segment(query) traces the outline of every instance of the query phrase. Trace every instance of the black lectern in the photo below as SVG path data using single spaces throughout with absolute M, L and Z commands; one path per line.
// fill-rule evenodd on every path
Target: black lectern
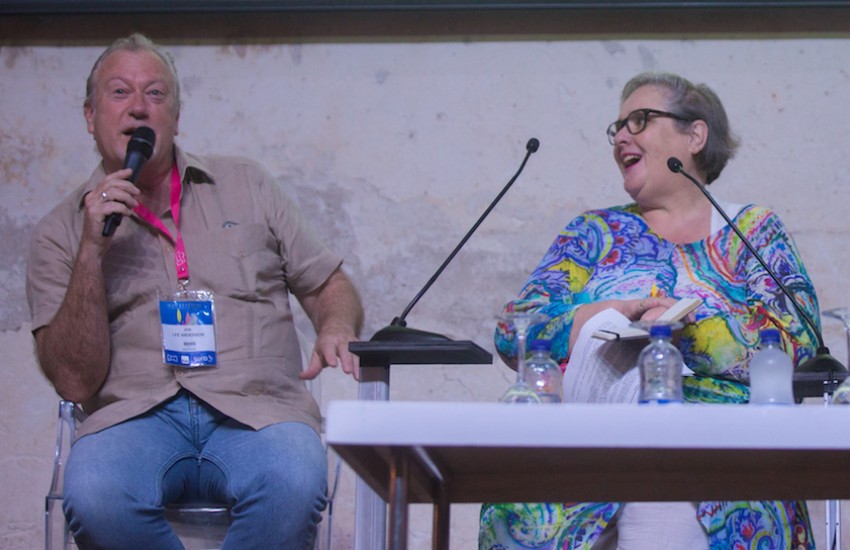
M 403 318 L 395 318 L 392 324 L 380 330 L 367 342 L 351 342 L 348 350 L 360 358 L 360 399 L 375 400 L 387 400 L 389 396 L 389 366 L 394 365 L 484 364 L 492 364 L 493 355 L 471 341 L 455 341 L 441 334 L 410 328 L 405 325 Z M 370 383 L 378 383 L 378 388 L 369 388 Z
M 360 358 L 360 367 L 387 367 L 391 365 L 460 364 L 491 364 L 493 358 L 491 354 L 471 341 L 447 341 L 409 342 L 381 341 L 377 342 L 354 342 L 349 345 L 349 350 Z
M 389 400 L 390 365 L 492 364 L 493 356 L 472 341 L 454 341 L 444 337 L 391 340 L 383 340 L 349 343 L 349 350 L 360 358 L 359 400 Z M 356 482 L 355 529 L 355 550 L 370 550 L 386 547 L 387 520 L 386 503 L 359 477 Z

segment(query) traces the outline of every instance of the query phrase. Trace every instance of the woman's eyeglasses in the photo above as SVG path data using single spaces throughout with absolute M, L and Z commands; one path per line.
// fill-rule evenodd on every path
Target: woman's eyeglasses
M 646 127 L 650 115 L 662 117 L 666 117 L 681 121 L 688 121 L 688 119 L 676 114 L 649 108 L 635 110 L 629 113 L 624 119 L 615 121 L 608 126 L 607 131 L 608 140 L 611 145 L 615 145 L 615 135 L 625 126 L 630 134 L 636 135 L 642 132 Z

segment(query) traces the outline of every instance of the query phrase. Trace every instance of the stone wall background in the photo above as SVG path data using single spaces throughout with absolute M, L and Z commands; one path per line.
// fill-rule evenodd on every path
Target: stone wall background
M 619 91 L 631 76 L 645 70 L 672 71 L 712 86 L 723 100 L 743 147 L 711 190 L 721 200 L 761 203 L 776 210 L 793 232 L 818 291 L 822 309 L 850 304 L 843 287 L 850 265 L 843 252 L 850 234 L 845 195 L 850 181 L 847 156 L 850 77 L 846 63 L 848 36 L 792 36 L 774 37 L 534 37 L 506 39 L 356 40 L 300 41 L 234 38 L 194 43 L 163 39 L 175 56 L 184 96 L 179 142 L 190 151 L 247 155 L 264 163 L 346 261 L 345 267 L 360 289 L 366 306 L 365 339 L 399 314 L 517 169 L 530 136 L 542 142 L 520 179 L 408 317 L 410 326 L 473 341 L 492 352 L 493 316 L 518 290 L 559 229 L 583 209 L 627 202 L 603 131 L 618 115 Z M 23 282 L 28 238 L 35 222 L 88 176 L 97 161 L 81 112 L 85 77 L 106 41 L 45 40 L 0 43 L 0 373 L 4 382 L 0 387 L 0 547 L 12 550 L 36 548 L 42 544 L 42 509 L 50 474 L 57 398 L 35 363 Z M 496 359 L 494 365 L 397 367 L 392 372 L 391 399 L 495 401 L 513 379 L 513 373 Z M 334 520 L 335 548 L 349 548 L 353 534 L 353 478 L 345 468 Z M 473 548 L 477 530 L 477 505 L 453 507 L 452 548 Z M 336 372 L 326 372 L 320 385 L 322 401 L 357 398 L 355 383 Z M 414 506 L 411 521 L 411 548 L 430 548 L 430 508 Z M 846 364 L 848 356 L 839 323 L 825 319 L 825 336 L 835 356 Z M 822 538 L 822 503 L 812 503 L 816 534 Z

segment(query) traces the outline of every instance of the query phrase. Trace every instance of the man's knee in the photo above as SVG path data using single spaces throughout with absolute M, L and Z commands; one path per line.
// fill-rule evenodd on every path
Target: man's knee
M 72 453 L 71 457 L 68 462 L 64 476 L 64 489 L 63 506 L 69 519 L 75 517 L 88 523 L 103 521 L 114 521 L 123 515 L 126 501 L 120 497 L 127 494 L 126 488 L 122 482 L 121 477 L 111 470 L 77 457 Z
M 159 483 L 144 472 L 123 460 L 120 455 L 111 456 L 100 446 L 84 437 L 72 447 L 64 475 L 64 507 L 69 518 L 75 517 L 91 525 L 104 521 L 114 522 L 119 525 L 141 514 L 149 513 L 159 505 L 158 493 Z
M 237 500 L 245 498 L 253 500 L 259 498 L 272 506 L 287 505 L 287 510 L 294 504 L 299 503 L 309 508 L 324 508 L 327 483 L 327 465 L 326 452 L 315 432 L 305 425 L 294 423 L 286 423 L 267 427 L 257 433 L 263 450 L 254 455 L 250 462 L 242 462 L 237 468 L 230 468 L 230 486 Z
M 314 464 L 307 467 L 303 465 L 294 466 L 290 464 L 271 462 L 257 466 L 256 470 L 234 489 L 243 495 L 236 495 L 238 500 L 240 496 L 247 498 L 260 498 L 271 506 L 288 505 L 287 509 L 295 503 L 314 506 L 318 503 L 323 509 L 327 485 L 326 467 L 321 464 Z

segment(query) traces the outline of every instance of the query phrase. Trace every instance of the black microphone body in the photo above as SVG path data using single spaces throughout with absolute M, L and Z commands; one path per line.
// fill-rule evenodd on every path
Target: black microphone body
M 126 179 L 132 183 L 135 183 L 142 168 L 152 154 L 155 142 L 155 132 L 149 127 L 142 126 L 136 129 L 133 133 L 128 143 L 123 168 L 131 168 L 133 173 Z M 108 215 L 105 220 L 102 235 L 106 237 L 111 236 L 121 222 L 122 217 L 121 214 L 114 213 Z
M 847 368 L 831 355 L 829 349 L 825 346 L 822 334 L 813 320 L 797 301 L 794 296 L 783 283 L 778 276 L 769 266 L 761 255 L 743 234 L 727 214 L 700 182 L 683 170 L 681 161 L 674 157 L 670 157 L 667 162 L 668 167 L 672 172 L 681 174 L 695 185 L 711 203 L 737 235 L 751 253 L 757 260 L 791 303 L 800 317 L 816 337 L 818 344 L 816 355 L 799 366 L 796 370 L 802 372 L 829 372 L 836 373 L 847 372 Z
M 449 340 L 446 336 L 436 333 L 407 328 L 405 320 L 406 316 L 423 295 L 432 285 L 455 256 L 514 183 L 522 172 L 530 156 L 538 150 L 540 144 L 538 139 L 532 137 L 527 143 L 526 148 L 527 152 L 518 170 L 462 239 L 451 253 L 399 316 L 394 318 L 390 325 L 380 330 L 372 337 L 371 341 L 444 341 Z

